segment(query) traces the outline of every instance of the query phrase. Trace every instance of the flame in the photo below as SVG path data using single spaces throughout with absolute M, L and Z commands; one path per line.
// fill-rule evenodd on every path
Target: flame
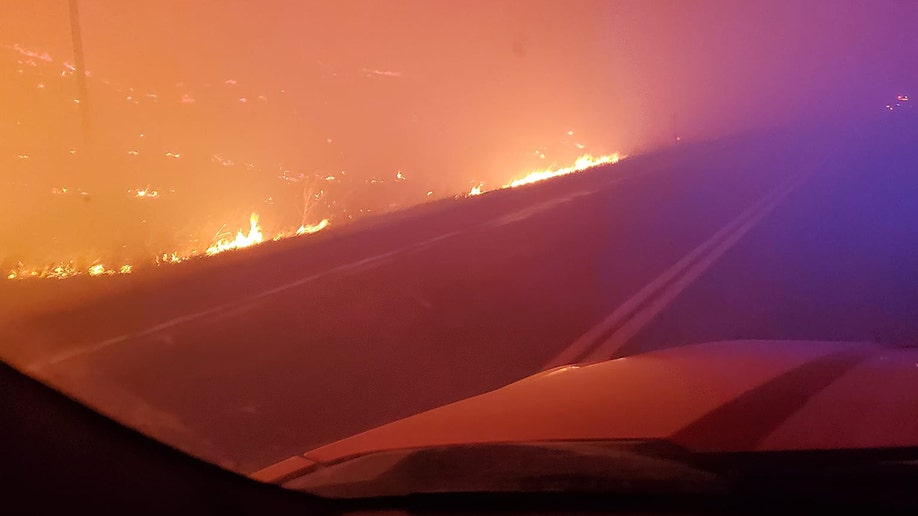
M 226 251 L 250 247 L 264 242 L 264 235 L 259 223 L 259 215 L 253 212 L 250 216 L 248 233 L 238 230 L 233 238 L 219 238 L 202 252 L 196 249 L 191 249 L 186 252 L 175 251 L 164 253 L 153 260 L 157 265 L 175 264 L 204 255 L 212 256 Z M 133 273 L 133 266 L 127 263 L 116 269 L 107 267 L 98 260 L 85 269 L 80 269 L 71 261 L 40 267 L 26 266 L 20 263 L 6 275 L 9 280 L 37 278 L 64 279 L 85 274 L 93 277 Z M 574 163 L 566 167 L 534 171 L 520 178 L 505 184 L 500 188 L 514 188 L 589 169 L 598 166 L 615 163 L 624 157 L 616 153 L 606 155 L 596 156 L 585 154 L 576 159 Z M 295 230 L 280 232 L 274 240 L 316 233 L 330 226 L 330 219 L 323 219 L 315 224 L 303 224 Z M 158 198 L 160 193 L 148 186 L 128 191 L 132 196 L 141 199 Z M 482 182 L 469 189 L 468 196 L 476 196 L 486 192 Z M 53 193 L 67 193 L 67 188 L 54 188 Z M 166 153 L 172 157 L 178 157 L 178 154 Z M 318 197 L 322 194 L 313 194 Z
M 154 259 L 155 265 L 175 264 L 204 255 L 212 256 L 226 251 L 250 247 L 264 242 L 264 235 L 259 223 L 259 215 L 253 212 L 250 216 L 248 233 L 238 230 L 234 237 L 218 239 L 203 251 L 192 249 L 185 252 L 176 251 L 164 253 Z M 70 261 L 43 267 L 28 267 L 20 263 L 6 275 L 8 279 L 48 278 L 63 279 L 85 274 L 94 277 L 118 274 L 129 274 L 133 272 L 133 265 L 126 264 L 117 269 L 106 268 L 102 262 L 98 260 L 86 269 L 79 269 Z M 596 156 L 585 154 L 576 159 L 574 163 L 565 167 L 533 171 L 522 177 L 505 184 L 500 188 L 514 188 L 620 161 L 624 156 L 615 153 L 606 155 Z M 315 224 L 303 224 L 295 230 L 281 232 L 272 240 L 277 240 L 316 233 L 330 226 L 330 219 L 323 219 Z M 158 198 L 159 192 L 149 187 L 128 191 L 135 198 Z M 468 196 L 476 196 L 486 192 L 482 182 L 469 189 Z M 67 193 L 67 188 L 54 188 L 52 193 Z M 219 163 L 223 157 L 218 155 L 214 157 Z M 178 154 L 166 153 L 170 157 L 178 157 Z M 427 197 L 431 196 L 433 192 L 428 190 Z M 321 192 L 312 196 L 320 197 Z
M 598 166 L 617 163 L 622 157 L 617 153 L 594 157 L 590 154 L 583 154 L 570 166 L 557 169 L 548 169 L 531 172 L 522 178 L 512 181 L 504 186 L 504 188 L 514 188 L 581 171 Z
M 8 274 L 8 279 L 46 278 L 64 279 L 80 273 L 74 267 L 72 262 L 54 264 L 43 267 L 29 267 L 25 266 L 20 262 L 15 269 L 11 270 Z
M 551 169 L 540 170 L 531 172 L 519 179 L 514 180 L 502 186 L 501 189 L 510 188 L 514 188 L 538 182 L 573 173 L 580 172 L 592 168 L 603 165 L 616 163 L 625 157 L 616 153 L 598 156 L 594 156 L 588 153 L 582 155 L 576 159 L 574 163 L 566 167 Z M 484 190 L 483 183 L 479 183 L 470 189 L 466 196 L 476 196 L 490 190 Z
M 259 217 L 256 213 L 252 213 L 250 217 L 250 226 L 248 234 L 243 234 L 241 230 L 237 232 L 234 239 L 221 239 L 209 246 L 205 251 L 206 255 L 210 256 L 230 250 L 244 248 L 262 243 L 263 239 L 263 234 L 258 224 Z
M 136 189 L 128 191 L 135 197 L 142 199 L 151 199 L 159 197 L 159 192 L 148 187 L 141 189 Z
M 311 225 L 302 225 L 296 230 L 295 235 L 299 235 L 310 234 L 315 233 L 324 229 L 329 225 L 329 219 L 324 219 L 317 224 Z
M 43 267 L 33 266 L 26 266 L 21 262 L 17 264 L 17 267 L 9 271 L 6 279 L 13 280 L 36 279 L 66 279 L 87 274 L 90 276 L 95 276 L 121 274 L 128 274 L 132 272 L 132 265 L 123 265 L 117 270 L 107 268 L 100 262 L 96 262 L 84 270 L 77 267 L 72 261 L 48 265 Z
M 193 255 L 184 256 L 180 256 L 176 251 L 171 253 L 163 253 L 161 257 L 157 258 L 156 263 L 159 264 L 164 263 L 169 264 L 173 264 L 180 263 L 186 260 Z
M 115 271 L 110 269 L 106 269 L 104 265 L 100 263 L 97 263 L 88 268 L 88 274 L 91 276 L 96 276 L 104 274 L 108 275 L 116 273 Z
M 134 265 L 124 264 L 117 268 L 107 268 L 101 260 L 97 260 L 83 270 L 71 261 L 63 262 L 42 267 L 38 266 L 27 266 L 20 262 L 6 274 L 8 280 L 40 279 L 64 279 L 84 275 L 95 277 L 123 274 L 130 274 L 134 272 Z M 257 212 L 250 215 L 250 225 L 247 235 L 238 230 L 234 238 L 219 239 L 202 252 L 193 248 L 183 252 L 176 251 L 164 253 L 151 260 L 151 264 L 162 265 L 174 265 L 195 258 L 210 256 L 231 250 L 249 247 L 262 243 L 264 239 L 262 230 L 258 224 L 259 218 Z M 303 224 L 297 229 L 282 232 L 273 240 L 277 240 L 316 233 L 330 226 L 330 219 L 324 219 L 315 224 Z
M 94 277 L 133 273 L 136 267 L 173 265 L 192 259 L 200 259 L 227 251 L 259 245 L 268 239 L 259 224 L 258 214 L 252 212 L 248 229 L 218 234 L 210 245 L 204 240 L 202 245 L 191 243 L 154 251 L 148 259 L 119 266 L 112 256 L 88 256 L 76 261 L 72 260 L 41 266 L 24 265 L 20 263 L 6 274 L 9 279 L 44 278 L 64 279 L 80 275 Z M 316 220 L 308 208 L 324 198 L 325 192 L 309 182 L 309 176 L 292 171 L 296 167 L 281 165 L 279 178 L 287 183 L 305 183 L 308 187 L 304 193 L 306 205 L 300 227 L 287 226 L 284 231 L 268 233 L 277 235 L 274 240 L 312 234 L 326 229 L 330 224 L 329 218 L 307 225 L 306 220 Z M 200 159 L 191 148 L 184 148 L 180 142 L 166 142 L 156 149 L 140 146 L 145 137 L 144 126 L 132 128 L 130 133 L 141 138 L 117 150 L 123 157 L 125 152 L 135 163 L 153 154 L 166 161 L 183 161 Z M 116 86 L 102 79 L 93 79 L 109 85 L 114 89 L 118 102 L 126 101 L 133 104 L 157 102 L 160 97 L 185 104 L 204 102 L 207 89 L 181 86 L 182 90 L 174 92 L 147 93 L 133 88 Z M 616 154 L 597 156 L 583 154 L 572 165 L 531 172 L 500 187 L 513 188 L 619 161 L 623 157 Z M 54 62 L 52 75 L 36 77 L 35 85 L 40 89 L 52 89 L 52 82 L 60 71 L 63 77 L 68 77 L 77 69 L 70 62 L 52 60 L 51 55 L 13 45 L 20 61 L 29 61 L 33 67 Z M 234 156 L 232 160 L 217 152 L 212 157 L 212 162 L 223 167 L 237 167 L 255 171 L 260 170 L 253 161 L 246 161 L 249 156 Z M 366 180 L 369 184 L 386 186 L 394 182 L 407 182 L 407 174 L 401 170 L 391 170 L 383 175 Z M 226 99 L 234 104 L 247 103 L 246 108 L 254 108 L 268 98 L 255 92 L 242 96 L 242 91 Z M 127 197 L 137 199 L 156 199 L 167 196 L 148 185 L 127 190 Z M 314 179 L 323 183 L 346 183 L 350 176 L 344 169 L 333 173 L 323 173 Z M 81 196 L 89 201 L 88 193 L 77 186 L 52 188 L 52 194 Z M 469 183 L 468 196 L 478 196 L 496 187 L 485 188 L 484 183 Z M 16 157 L 25 167 L 29 160 L 39 161 L 40 156 L 17 152 Z M 574 141 L 574 130 L 567 130 L 567 144 L 584 150 L 584 145 Z M 334 214 L 350 220 L 352 215 L 342 209 Z M 397 72 L 369 69 L 373 74 L 390 74 L 394 76 Z M 358 209 L 361 214 L 369 214 L 378 210 L 366 207 Z M 224 82 L 228 87 L 236 86 L 237 80 L 227 78 Z M 536 156 L 544 160 L 547 149 L 536 150 Z M 429 189 L 425 197 L 429 199 L 435 194 Z M 86 99 L 74 98 L 72 102 L 79 103 Z M 909 99 L 903 95 L 898 100 L 903 102 Z M 332 138 L 325 138 L 328 143 L 332 144 Z M 332 204 L 326 203 L 328 209 L 333 209 Z

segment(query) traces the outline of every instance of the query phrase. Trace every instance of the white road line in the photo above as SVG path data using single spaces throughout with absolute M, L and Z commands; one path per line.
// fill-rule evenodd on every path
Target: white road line
M 809 172 L 789 178 L 661 274 L 615 310 L 607 317 L 571 344 L 544 366 L 544 370 L 580 361 L 586 362 L 603 360 L 610 357 L 662 310 L 691 283 L 705 271 L 807 177 Z M 588 360 L 583 360 L 585 354 Z
M 592 362 L 609 359 L 666 307 L 683 291 L 707 270 L 724 254 L 731 248 L 747 233 L 753 228 L 789 194 L 801 181 L 797 181 L 782 192 L 780 196 L 770 203 L 723 241 L 701 260 L 687 270 L 679 279 L 672 283 L 649 304 L 644 307 L 604 341 L 601 345 L 588 355 L 585 361 Z
M 602 192 L 604 190 L 581 190 L 562 197 L 558 197 L 502 216 L 489 221 L 486 225 L 496 227 L 521 221 L 579 198 L 594 195 Z M 619 182 L 621 178 L 617 180 L 609 181 L 605 186 Z
M 200 311 L 180 316 L 136 332 L 127 333 L 85 346 L 72 349 L 53 356 L 42 363 L 30 369 L 38 369 L 45 366 L 56 365 L 80 356 L 95 352 L 126 341 L 155 334 L 163 330 L 175 327 L 195 320 L 204 318 L 230 310 L 239 309 L 283 292 L 327 276 L 343 272 L 351 272 L 376 265 L 402 253 L 414 251 L 459 234 L 461 232 L 451 232 L 416 243 L 404 248 L 383 253 L 335 267 L 273 288 L 245 298 L 225 303 Z

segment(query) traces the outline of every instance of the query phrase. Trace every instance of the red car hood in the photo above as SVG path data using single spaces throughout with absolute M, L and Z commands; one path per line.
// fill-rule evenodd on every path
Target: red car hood
M 259 471 L 252 478 L 278 482 L 312 466 L 379 451 L 465 444 L 624 439 L 665 440 L 695 452 L 759 451 L 901 447 L 918 446 L 918 349 L 893 349 L 870 343 L 791 341 L 732 341 L 692 345 L 632 356 L 586 366 L 568 366 L 540 373 L 496 390 L 405 418 L 315 449 Z

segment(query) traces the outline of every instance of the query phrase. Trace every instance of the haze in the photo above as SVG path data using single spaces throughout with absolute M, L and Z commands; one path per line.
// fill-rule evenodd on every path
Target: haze
M 0 17 L 0 164 L 2 168 L 0 266 L 21 261 L 95 260 L 136 261 L 182 246 L 205 244 L 221 231 L 245 228 L 250 212 L 259 212 L 265 227 L 278 230 L 329 218 L 333 226 L 375 213 L 460 194 L 480 182 L 495 188 L 534 169 L 566 164 L 585 152 L 637 154 L 672 144 L 677 135 L 684 143 L 812 117 L 875 111 L 896 95 L 914 90 L 916 81 L 918 6 L 915 2 L 763 1 L 471 1 L 343 2 L 174 0 L 142 3 L 111 0 L 82 0 L 79 7 L 88 81 L 89 135 L 82 124 L 75 76 L 65 66 L 74 61 L 67 1 L 7 2 Z M 159 198 L 138 200 L 128 190 L 154 188 Z

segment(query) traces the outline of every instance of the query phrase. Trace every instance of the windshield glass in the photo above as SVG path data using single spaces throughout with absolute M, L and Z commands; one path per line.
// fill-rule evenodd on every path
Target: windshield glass
M 918 318 L 918 202 L 918 125 L 910 96 L 918 90 L 918 4 L 906 1 L 636 1 L 484 0 L 387 2 L 19 0 L 4 3 L 0 21 L 0 355 L 5 362 L 133 429 L 246 476 L 300 455 L 312 464 L 393 449 L 489 443 L 633 439 L 662 440 L 698 452 L 914 447 Z M 346 437 L 497 389 L 501 391 L 344 442 Z M 871 414 L 871 429 L 850 420 L 856 413 Z

